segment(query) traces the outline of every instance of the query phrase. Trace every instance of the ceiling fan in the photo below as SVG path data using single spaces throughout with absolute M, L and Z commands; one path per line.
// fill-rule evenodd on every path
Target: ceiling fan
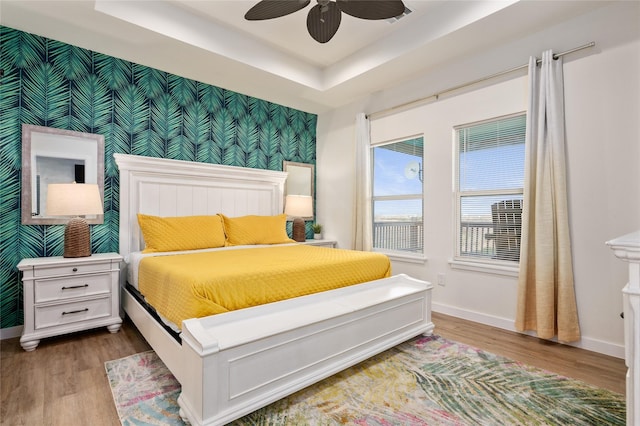
M 307 16 L 307 29 L 312 38 L 321 43 L 326 43 L 334 36 L 340 25 L 342 12 L 361 19 L 374 20 L 388 19 L 400 16 L 405 12 L 405 6 L 401 0 L 317 0 L 317 5 L 313 6 Z M 281 17 L 298 11 L 308 6 L 311 0 L 261 0 L 250 9 L 245 15 L 246 20 L 263 20 Z

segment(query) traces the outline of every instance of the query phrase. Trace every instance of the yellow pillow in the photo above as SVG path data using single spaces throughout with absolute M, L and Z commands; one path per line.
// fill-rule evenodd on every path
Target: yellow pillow
M 239 245 L 272 244 L 296 242 L 288 237 L 286 227 L 286 215 L 282 214 L 273 216 L 263 216 L 251 215 L 231 218 L 221 214 L 219 215 L 223 218 L 226 237 L 226 246 Z
M 219 215 L 203 216 L 161 217 L 142 214 L 138 214 L 138 220 L 145 242 L 143 253 L 190 250 L 197 249 L 220 247 L 225 246 L 225 238 L 222 220 Z

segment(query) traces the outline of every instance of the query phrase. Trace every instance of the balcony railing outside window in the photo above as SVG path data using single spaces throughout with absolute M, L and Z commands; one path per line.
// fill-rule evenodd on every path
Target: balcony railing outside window
M 387 221 L 373 223 L 373 245 L 375 249 L 416 253 L 423 253 L 424 242 L 423 223 L 410 221 L 404 222 Z M 460 241 L 460 252 L 462 256 L 518 262 L 519 255 L 513 254 L 508 256 L 497 254 L 494 233 L 494 225 L 489 222 L 461 222 Z
M 460 237 L 460 252 L 461 256 L 519 262 L 520 238 L 519 227 L 516 234 L 515 228 L 512 236 L 505 242 L 495 238 L 495 227 L 492 223 L 482 222 L 461 222 Z M 496 240 L 501 245 L 499 251 L 496 250 Z
M 402 251 L 414 253 L 423 253 L 424 241 L 423 226 L 422 222 L 404 221 L 387 221 L 385 222 L 374 222 L 373 227 L 373 248 L 378 249 L 396 251 Z
M 461 222 L 460 241 L 460 254 L 463 256 L 468 256 L 484 258 L 493 258 L 495 255 L 495 247 L 494 240 L 486 237 L 488 235 L 493 233 L 493 227 L 492 223 L 482 222 Z

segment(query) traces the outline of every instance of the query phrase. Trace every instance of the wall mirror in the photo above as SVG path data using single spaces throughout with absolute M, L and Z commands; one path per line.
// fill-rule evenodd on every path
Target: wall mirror
M 314 197 L 314 164 L 301 163 L 288 161 L 283 161 L 283 171 L 288 173 L 285 183 L 285 195 L 308 195 Z M 306 220 L 313 220 L 313 216 L 302 218 Z
M 67 223 L 68 218 L 46 216 L 47 185 L 53 183 L 72 183 L 70 182 L 98 184 L 101 198 L 104 202 L 104 136 L 100 135 L 32 125 L 22 124 L 22 187 L 21 204 L 22 224 L 42 225 L 61 224 Z M 90 224 L 98 224 L 103 223 L 104 215 L 85 216 L 86 221 Z

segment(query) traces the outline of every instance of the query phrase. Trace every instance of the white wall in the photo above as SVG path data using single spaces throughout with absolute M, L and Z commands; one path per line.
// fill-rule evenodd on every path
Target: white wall
M 362 111 L 371 113 L 527 62 L 528 56 L 550 48 L 558 53 L 595 40 L 596 47 L 564 57 L 564 62 L 569 201 L 577 299 L 583 339 L 576 345 L 623 358 L 623 323 L 619 316 L 622 309 L 621 291 L 626 279 L 626 264 L 616 259 L 604 243 L 611 238 L 640 229 L 640 42 L 640 2 L 621 2 L 610 5 L 525 38 L 460 60 L 410 82 L 372 94 L 369 98 L 320 116 L 318 120 L 317 172 L 318 221 L 324 224 L 325 237 L 337 239 L 340 247 L 352 248 L 354 181 L 354 115 Z M 433 303 L 436 310 L 512 330 L 515 316 L 516 278 L 450 269 L 448 262 L 453 253 L 452 149 L 451 126 L 524 110 L 526 106 L 526 75 L 516 74 L 398 114 L 377 119 L 371 125 L 376 138 L 425 133 L 425 251 L 428 261 L 422 265 L 394 261 L 393 270 L 434 282 L 438 273 L 446 273 L 446 287 L 435 286 Z

